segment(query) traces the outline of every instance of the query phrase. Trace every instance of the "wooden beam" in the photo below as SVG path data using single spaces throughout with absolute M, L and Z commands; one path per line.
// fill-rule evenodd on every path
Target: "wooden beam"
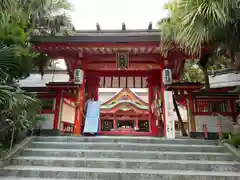
M 111 83 L 109 84 L 111 84 L 110 87 L 113 88 L 113 77 L 111 75 L 110 79 Z
M 135 55 L 129 54 L 129 62 L 159 62 L 164 60 L 165 59 L 160 57 L 162 56 L 159 54 L 137 54 Z M 87 59 L 88 63 L 92 63 L 99 62 L 99 63 L 106 62 L 116 62 L 116 56 L 115 54 L 111 55 L 108 54 L 104 55 L 86 55 L 85 54 L 84 59 Z
M 121 83 L 121 81 L 119 80 L 121 80 L 119 75 L 118 80 L 118 87 L 120 87 Z
M 131 63 L 130 62 L 128 70 L 127 68 L 126 71 L 147 71 L 156 70 L 160 69 L 159 65 L 154 63 L 147 63 L 149 64 L 141 63 Z M 87 67 L 88 70 L 103 70 L 107 71 L 112 70 L 117 70 L 116 65 L 116 63 L 111 63 L 105 64 L 99 63 L 101 64 L 97 63 L 93 63 L 95 64 L 88 64 Z M 121 71 L 120 69 L 119 71 Z
M 133 87 L 135 88 L 136 87 L 136 83 L 135 79 L 136 77 L 134 75 L 133 80 Z
M 88 75 L 88 74 L 93 72 L 97 74 L 99 76 L 105 76 L 109 77 L 110 76 L 121 77 L 135 77 L 136 76 L 141 77 L 139 76 L 147 77 L 151 76 L 160 70 L 145 71 L 145 70 L 140 71 L 132 70 L 115 70 L 117 69 L 109 71 L 99 70 L 89 70 L 85 73 Z M 134 82 L 134 78 L 133 78 L 133 80 Z
M 105 87 L 106 81 L 106 77 L 104 75 L 103 80 L 103 87 Z
M 124 77 L 127 79 L 125 80 L 126 84 L 125 88 L 129 87 L 128 86 L 128 77 Z
M 119 48 L 126 48 L 143 47 L 158 47 L 160 46 L 160 42 L 134 42 L 118 43 L 114 42 L 116 43 L 97 42 L 91 42 L 73 43 L 68 43 L 62 42 L 64 43 L 59 42 L 57 43 L 46 43 L 40 44 L 33 46 L 38 50 L 43 48 L 46 49 L 50 48 L 51 50 L 56 49 L 56 47 L 64 47 L 62 48 L 70 47 L 74 48 L 75 47 L 77 48 L 82 47 L 80 48 L 86 47 L 90 48 L 95 47 L 102 47 Z

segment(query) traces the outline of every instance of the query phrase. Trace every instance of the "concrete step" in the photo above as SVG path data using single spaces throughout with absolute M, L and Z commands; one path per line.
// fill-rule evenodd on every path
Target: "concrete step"
M 65 149 L 97 149 L 102 150 L 106 149 L 111 150 L 130 150 L 151 151 L 183 151 L 194 152 L 227 152 L 227 150 L 224 146 L 214 145 L 202 145 L 182 144 L 159 144 L 139 143 L 122 143 L 124 142 L 118 143 L 94 142 L 95 143 L 89 142 L 44 142 L 40 141 L 38 142 L 36 141 L 31 144 L 32 149 L 33 148 L 44 148 Z
M 39 136 L 41 137 L 36 137 L 35 141 L 46 142 L 93 142 L 112 142 L 121 143 L 119 142 L 128 143 L 126 142 L 133 143 L 148 143 L 155 144 L 153 143 L 162 144 L 198 144 L 196 145 L 202 144 L 206 145 L 207 144 L 212 145 L 216 145 L 217 142 L 216 141 L 206 140 L 196 139 L 184 138 L 171 140 L 167 140 L 164 138 L 148 137 L 144 137 L 124 136 L 102 136 L 90 137 L 86 137 L 80 136 L 82 137 L 70 136 L 57 136 L 43 137 Z
M 88 179 L 121 180 L 154 180 L 158 179 L 185 180 L 206 180 L 240 180 L 240 173 L 235 172 L 225 172 L 203 171 L 192 171 L 160 170 L 152 170 L 148 169 L 140 170 L 122 169 L 110 168 L 90 168 L 68 167 L 56 167 L 32 166 L 8 166 L 3 169 L 0 173 L 6 176 L 28 177 L 53 178 L 57 178 L 55 179 L 62 178 Z
M 7 177 L 1 177 L 1 180 L 56 180 L 56 179 L 57 178 L 44 178 L 30 177 L 24 177 L 20 178 L 22 177 L 9 176 Z M 99 180 L 97 179 L 70 179 L 62 178 L 58 178 L 57 180 Z
M 231 153 L 227 152 L 223 153 L 219 152 L 194 152 L 182 151 L 184 152 L 176 151 L 149 151 L 127 150 L 111 150 L 105 149 L 101 150 L 89 149 L 49 149 L 33 148 L 30 148 L 26 149 L 21 152 L 21 156 L 36 156 L 59 157 L 77 157 L 108 158 L 121 158 L 144 159 L 151 159 L 174 160 L 199 160 L 222 161 L 228 161 L 235 160 Z
M 11 164 L 14 165 L 21 165 L 42 166 L 46 167 L 47 166 L 52 167 L 50 166 L 69 167 L 78 167 L 101 168 L 113 168 L 136 169 L 143 169 L 170 170 L 168 169 L 175 170 L 188 170 L 211 171 L 221 172 L 225 171 L 234 172 L 239 172 L 240 168 L 240 163 L 235 161 L 207 161 L 185 160 L 173 160 L 139 159 L 117 158 L 97 158 L 75 157 L 59 157 L 25 156 L 26 157 L 20 156 L 12 159 Z

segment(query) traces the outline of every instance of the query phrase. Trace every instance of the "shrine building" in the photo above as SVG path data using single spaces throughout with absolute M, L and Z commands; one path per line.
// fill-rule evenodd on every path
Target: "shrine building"
M 161 53 L 160 46 L 160 34 L 159 30 L 152 30 L 150 24 L 147 30 L 127 30 L 124 28 L 121 30 L 101 30 L 101 29 L 90 31 L 77 31 L 76 35 L 72 36 L 35 36 L 30 38 L 35 50 L 48 56 L 54 59 L 64 59 L 67 67 L 68 80 L 61 78 L 56 82 L 51 81 L 46 83 L 46 88 L 31 90 L 38 93 L 39 97 L 54 101 L 50 109 L 43 109 L 43 112 L 51 113 L 52 119 L 52 129 L 59 131 L 65 125 L 61 121 L 62 116 L 60 108 L 64 108 L 63 104 L 68 104 L 68 108 L 71 107 L 73 122 L 71 128 L 75 135 L 81 135 L 84 123 L 84 105 L 87 99 L 92 98 L 99 101 L 99 88 L 122 88 L 125 90 L 131 88 L 148 88 L 148 97 L 147 103 L 130 92 L 126 95 L 122 91 L 120 99 L 114 97 L 110 100 L 102 104 L 99 127 L 99 134 L 120 134 L 154 136 L 167 135 L 168 131 L 167 124 L 168 113 L 166 111 L 167 101 L 164 97 L 164 91 L 171 91 L 178 95 L 178 101 L 183 103 L 189 109 L 188 130 L 189 134 L 193 137 L 204 131 L 202 125 L 205 123 L 211 123 L 202 118 L 195 118 L 196 101 L 195 97 L 206 99 L 206 95 L 200 94 L 196 95 L 195 91 L 199 91 L 203 86 L 199 84 L 193 86 L 187 85 L 176 85 L 179 81 L 186 60 L 191 60 L 192 58 L 185 54 L 183 50 L 176 45 L 172 45 L 172 49 L 164 57 Z M 74 82 L 74 76 L 77 69 L 82 69 L 83 81 L 79 84 Z M 164 73 L 166 69 L 171 71 L 171 80 L 174 84 L 166 86 L 164 77 L 168 77 Z M 202 49 L 202 53 L 209 53 L 212 49 L 205 45 Z M 148 129 L 143 130 L 142 124 L 148 124 Z M 123 114 L 129 118 L 122 119 Z M 103 124 L 109 124 L 109 126 L 104 128 Z M 236 96 L 232 96 L 232 100 L 236 100 Z M 130 102 L 135 97 L 134 103 Z M 222 95 L 218 93 L 218 99 Z M 215 129 L 213 133 L 218 133 Z

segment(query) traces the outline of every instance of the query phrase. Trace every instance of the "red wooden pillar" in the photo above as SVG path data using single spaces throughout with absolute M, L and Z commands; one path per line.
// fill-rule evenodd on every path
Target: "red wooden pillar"
M 80 135 L 82 131 L 82 127 L 83 113 L 84 108 L 85 104 L 84 101 L 85 85 L 85 73 L 83 70 L 83 81 L 79 88 L 77 97 L 76 102 L 75 119 L 75 123 L 74 134 L 76 135 Z
M 88 91 L 89 95 L 88 98 L 92 99 L 92 98 L 96 101 L 97 101 L 99 97 L 98 96 L 99 80 L 99 79 L 95 74 L 91 73 L 92 74 L 89 74 L 87 82 L 88 87 Z
M 165 89 L 162 78 L 162 70 L 164 69 L 161 69 L 160 72 L 160 92 L 162 96 L 162 106 L 163 116 L 164 130 L 163 128 L 164 133 L 164 137 L 166 137 L 166 118 L 167 114 L 166 116 L 165 100 L 164 93 Z
M 56 98 L 55 107 L 54 120 L 53 125 L 53 129 L 58 129 L 59 127 L 58 128 L 59 120 L 60 111 L 61 99 L 61 90 L 57 90 L 56 93 Z
M 95 76 L 95 101 L 98 101 L 99 99 L 99 90 L 98 92 L 99 86 L 99 77 L 97 76 Z
M 98 131 L 101 132 L 102 130 L 102 123 L 101 114 L 100 117 L 98 127 Z
M 193 114 L 194 112 L 194 101 L 192 93 L 192 91 L 188 91 L 189 103 L 190 122 L 191 127 L 190 132 L 196 132 L 195 115 Z
M 117 122 L 116 115 L 114 113 L 113 125 L 113 129 L 117 129 Z
M 150 78 L 148 78 L 148 96 L 149 112 L 149 121 L 150 133 L 151 131 L 153 135 L 157 135 L 156 123 L 155 116 L 152 111 L 151 108 L 154 98 L 154 82 L 152 77 Z
M 138 131 L 139 125 L 138 127 L 139 123 L 139 116 L 137 114 L 135 122 L 135 127 Z

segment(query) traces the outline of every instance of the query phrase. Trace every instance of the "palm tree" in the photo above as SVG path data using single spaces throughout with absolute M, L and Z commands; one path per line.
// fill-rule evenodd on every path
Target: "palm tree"
M 1 45 L 0 48 L 0 116 L 0 125 L 6 125 L 10 127 L 15 127 L 14 131 L 25 130 L 25 131 L 31 129 L 35 123 L 36 119 L 36 115 L 40 113 L 41 106 L 41 102 L 32 94 L 28 94 L 22 90 L 18 88 L 16 88 L 6 85 L 7 80 L 10 75 L 3 70 L 12 68 L 17 69 L 18 67 L 18 62 L 14 60 L 15 50 L 16 50 L 13 46 L 9 46 Z M 8 129 L 11 131 L 13 129 Z
M 71 22 L 71 18 L 68 16 L 66 12 L 71 10 L 71 6 L 68 2 L 67 0 L 35 0 L 29 5 L 25 0 L 24 6 L 26 6 L 29 10 L 29 14 L 30 20 L 29 18 L 30 25 L 35 31 L 33 32 L 39 35 L 54 35 L 58 33 L 62 33 L 64 35 L 70 35 L 72 32 L 74 28 Z
M 160 23 L 162 48 L 163 52 L 167 52 L 173 43 L 177 44 L 181 48 L 187 53 L 191 55 L 198 55 L 200 59 L 199 64 L 203 71 L 206 84 L 206 87 L 209 87 L 207 69 L 207 67 L 213 63 L 213 55 L 219 54 L 231 59 L 237 65 L 240 60 L 240 34 L 239 36 L 240 27 L 239 20 L 240 16 L 239 14 L 240 10 L 238 1 L 224 0 L 207 0 L 209 1 L 201 0 L 175 0 L 165 6 L 170 12 L 170 17 L 164 20 Z M 213 51 L 207 54 L 202 54 L 202 46 L 205 44 L 211 44 Z
M 15 75 L 16 79 L 28 77 L 30 71 L 34 69 L 38 69 L 41 74 L 44 75 L 44 68 L 49 64 L 50 58 L 44 54 L 34 53 L 32 52 L 31 45 L 28 41 L 31 35 L 71 35 L 75 32 L 72 24 L 71 19 L 67 14 L 68 11 L 71 10 L 71 6 L 67 0 L 3 0 L 2 4 L 0 4 L 0 20 L 1 24 L 0 31 L 0 39 L 3 39 L 4 43 L 9 45 L 16 44 L 20 45 L 19 61 L 24 65 L 16 71 L 11 71 L 10 73 Z M 12 21 L 14 23 L 9 23 Z
M 1 0 L 4 1 L 0 5 L 0 9 L 2 12 L 17 11 L 18 17 L 23 18 L 20 16 L 26 16 L 24 17 L 28 22 L 28 26 L 24 30 L 29 31 L 36 35 L 55 35 L 56 33 L 60 33 L 63 35 L 69 35 L 73 32 L 74 28 L 71 22 L 71 18 L 66 13 L 71 10 L 71 4 L 66 0 Z

